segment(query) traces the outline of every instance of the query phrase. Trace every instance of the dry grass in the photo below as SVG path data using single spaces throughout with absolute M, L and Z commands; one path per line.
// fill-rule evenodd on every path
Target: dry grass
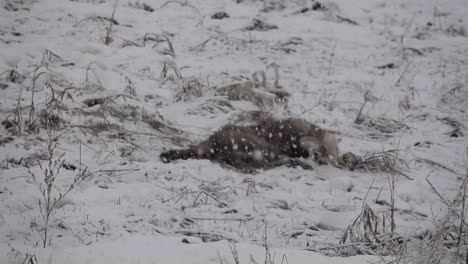
M 468 225 L 465 220 L 466 216 L 466 200 L 468 181 L 468 170 L 456 197 L 450 202 L 440 194 L 434 186 L 428 181 L 433 191 L 447 207 L 447 214 L 439 219 L 434 219 L 434 230 L 427 230 L 417 235 L 413 236 L 407 244 L 408 248 L 402 255 L 386 263 L 396 263 L 436 264 L 445 263 L 464 264 L 468 262 Z
M 249 25 L 244 28 L 244 30 L 249 31 L 266 31 L 278 29 L 278 26 L 271 24 L 259 19 L 255 18 L 254 18 Z
M 130 79 L 130 78 L 126 76 L 125 78 L 126 84 L 125 93 L 126 93 L 132 96 L 136 96 L 136 89 L 134 84 Z
M 85 125 L 74 126 L 72 127 L 77 127 L 91 131 L 96 135 L 99 133 L 103 132 L 116 131 L 122 130 L 122 128 L 120 125 L 116 124 L 111 124 L 104 122 L 94 122 L 96 123 L 92 123 Z
M 191 115 L 208 115 L 206 114 L 212 115 L 221 113 L 226 114 L 234 111 L 235 107 L 232 105 L 230 101 L 222 99 L 223 98 L 217 99 L 219 98 L 212 98 L 214 99 L 209 99 L 197 106 L 188 110 L 187 110 L 186 114 Z
M 188 77 L 190 78 L 185 78 L 181 79 L 175 91 L 174 96 L 176 101 L 184 101 L 184 102 L 193 100 L 195 98 L 202 97 L 203 95 L 203 90 L 204 86 L 197 78 L 193 77 Z
M 65 128 L 65 121 L 56 113 L 50 110 L 42 110 L 38 116 L 38 122 L 41 128 L 48 129 L 57 130 L 61 130 Z
M 349 227 L 344 231 L 339 243 L 343 245 L 348 244 L 348 247 L 343 247 L 340 249 L 345 251 L 341 254 L 348 255 L 357 255 L 364 254 L 384 256 L 389 255 L 397 255 L 401 249 L 402 242 L 402 238 L 393 235 L 393 231 L 391 216 L 388 212 L 375 213 L 369 206 L 365 205 L 362 210 L 361 213 Z
M 409 129 L 409 127 L 405 124 L 403 122 L 387 118 L 380 117 L 376 118 L 372 117 L 365 117 L 358 123 L 359 127 L 364 127 L 369 128 L 378 132 L 379 133 L 372 133 L 368 135 L 375 138 L 385 137 L 384 138 L 393 136 L 392 134 L 399 132 L 402 130 Z
M 188 236 L 201 238 L 200 239 L 204 242 L 215 242 L 225 240 L 231 243 L 237 243 L 237 241 L 231 238 L 218 234 L 206 232 L 201 232 L 183 231 L 176 231 L 176 235 L 177 234 Z
M 274 81 L 273 85 L 269 85 L 265 71 L 255 71 L 248 81 L 226 85 L 217 89 L 216 94 L 227 97 L 227 99 L 235 101 L 240 100 L 250 101 L 262 109 L 273 107 L 275 103 L 283 104 L 286 108 L 290 94 L 282 89 L 281 85 L 279 85 L 279 67 L 274 63 L 267 66 L 266 69 L 272 68 L 274 71 Z
M 392 233 L 392 226 L 391 215 L 387 212 L 375 213 L 368 205 L 364 205 L 361 212 L 353 222 L 344 231 L 338 244 L 327 244 L 319 246 L 316 245 L 312 247 L 308 248 L 308 250 L 319 252 L 326 255 L 347 257 L 351 256 L 360 255 L 392 256 L 399 255 L 405 248 L 405 242 L 403 238 Z
M 403 176 L 409 179 L 412 179 L 403 172 L 403 166 L 407 168 L 407 163 L 397 156 L 397 150 L 387 150 L 389 151 L 379 152 L 368 154 L 363 157 L 357 155 L 350 152 L 344 154 L 339 157 L 338 162 L 338 167 L 342 168 L 346 168 L 352 170 L 356 170 L 368 172 L 385 172 L 389 173 Z
M 142 119 L 141 121 L 145 123 L 151 127 L 152 128 L 163 133 L 168 134 L 174 137 L 175 138 L 173 139 L 180 140 L 180 136 L 187 136 L 186 133 L 181 130 L 176 128 L 171 124 L 165 120 L 164 119 L 161 115 L 157 114 L 149 114 L 144 111 L 142 113 Z M 185 141 L 187 140 L 182 140 Z

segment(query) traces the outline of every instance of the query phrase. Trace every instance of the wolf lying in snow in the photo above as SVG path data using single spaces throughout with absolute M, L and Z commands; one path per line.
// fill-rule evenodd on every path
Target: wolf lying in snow
M 228 125 L 223 127 L 212 135 L 206 140 L 197 145 L 191 146 L 187 149 L 177 150 L 171 150 L 161 153 L 160 158 L 165 164 L 178 159 L 207 159 L 231 166 L 245 172 L 252 172 L 256 169 L 266 169 L 284 165 L 289 166 L 300 166 L 307 170 L 312 168 L 307 160 L 315 160 L 320 163 L 335 162 L 338 157 L 338 147 L 336 137 L 329 132 L 302 119 L 292 118 L 281 120 L 267 117 L 256 125 L 248 126 L 238 126 Z M 303 157 L 306 161 L 299 159 Z

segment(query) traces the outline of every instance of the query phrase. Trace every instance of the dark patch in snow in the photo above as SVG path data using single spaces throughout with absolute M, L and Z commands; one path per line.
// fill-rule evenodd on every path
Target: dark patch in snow
M 227 13 L 223 11 L 220 11 L 215 13 L 210 17 L 213 19 L 219 19 L 219 20 L 221 19 L 228 18 L 230 17 L 228 13 L 227 15 Z

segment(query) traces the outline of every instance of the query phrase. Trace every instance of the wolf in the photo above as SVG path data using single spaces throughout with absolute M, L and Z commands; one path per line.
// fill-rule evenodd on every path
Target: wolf
M 302 119 L 297 118 L 279 119 L 268 117 L 254 125 L 246 126 L 226 125 L 211 135 L 204 141 L 196 145 L 193 145 L 186 149 L 164 151 L 160 156 L 161 160 L 165 163 L 180 159 L 206 159 L 225 164 L 242 171 L 249 172 L 254 172 L 258 169 L 269 169 L 280 166 L 299 167 L 306 169 L 313 169 L 309 161 L 313 160 L 321 164 L 336 160 L 338 156 L 338 147 L 336 138 L 332 133 Z
M 303 119 L 297 118 L 290 118 L 282 120 L 278 120 L 270 116 L 262 120 L 258 126 L 262 137 L 266 139 L 273 144 L 278 144 L 281 149 L 281 152 L 293 158 L 301 157 L 306 158 L 311 157 L 320 163 L 336 162 L 339 154 L 338 142 L 334 134 L 327 130 L 323 129 L 318 126 Z

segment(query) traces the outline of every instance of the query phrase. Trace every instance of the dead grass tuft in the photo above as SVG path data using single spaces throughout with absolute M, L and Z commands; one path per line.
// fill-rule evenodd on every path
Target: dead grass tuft
M 368 172 L 385 172 L 398 175 L 401 175 L 408 179 L 412 179 L 402 171 L 402 166 L 407 167 L 407 163 L 397 156 L 397 150 L 388 150 L 390 151 L 379 152 L 368 154 L 363 157 L 357 155 L 350 152 L 344 154 L 339 157 L 338 162 L 338 167 L 345 168 L 352 170 L 358 170 Z
M 466 199 L 468 183 L 468 167 L 465 176 L 462 182 L 458 193 L 451 203 L 441 195 L 427 177 L 426 180 L 431 187 L 434 193 L 440 198 L 441 202 L 447 206 L 447 214 L 441 218 L 434 221 L 435 230 L 427 230 L 415 236 L 409 245 L 411 248 L 404 257 L 404 261 L 393 262 L 396 263 L 421 263 L 428 264 L 451 263 L 466 263 L 468 260 L 468 225 L 466 222 Z
M 372 117 L 362 117 L 355 123 L 360 127 L 365 127 L 380 132 L 378 133 L 372 133 L 368 134 L 373 138 L 384 138 L 391 137 L 395 133 L 400 132 L 398 131 L 409 129 L 409 126 L 400 121 L 395 120 L 387 118 L 379 117 L 376 118 Z
M 440 100 L 443 103 L 451 106 L 452 107 L 456 107 L 463 111 L 466 111 L 466 101 L 468 97 L 468 92 L 467 85 L 462 83 L 456 83 L 453 88 L 448 89 L 450 88 L 447 87 L 448 91 L 443 94 Z
M 279 83 L 279 66 L 273 63 L 266 67 L 266 69 L 272 68 L 274 71 L 274 84 L 270 85 L 268 81 L 264 70 L 256 71 L 252 74 L 251 78 L 246 81 L 232 84 L 218 88 L 216 92 L 216 95 L 227 96 L 227 99 L 235 101 L 242 100 L 250 101 L 261 108 L 268 108 L 273 107 L 275 103 L 282 105 L 287 106 L 290 94 L 282 89 L 282 87 Z
M 161 132 L 173 135 L 181 135 L 186 134 L 181 130 L 175 128 L 164 120 L 162 116 L 158 114 L 149 114 L 144 111 L 143 110 L 142 117 L 142 122 L 146 123 L 147 124 L 152 128 Z
M 134 84 L 126 75 L 125 79 L 126 83 L 125 93 L 127 93 L 132 96 L 136 96 L 136 89 Z
M 190 77 L 188 78 L 184 78 L 179 82 L 175 91 L 174 96 L 176 101 L 185 101 L 183 102 L 194 100 L 192 99 L 197 98 L 203 96 L 203 91 L 204 85 L 195 77 Z
M 249 31 L 267 31 L 271 30 L 278 29 L 278 26 L 268 23 L 256 18 L 254 18 L 249 25 L 244 28 L 244 30 Z
M 214 99 L 209 99 L 205 101 L 197 107 L 189 109 L 186 113 L 189 115 L 198 115 L 217 114 L 221 113 L 226 114 L 231 112 L 235 110 L 235 108 L 228 100 L 220 99 L 216 99 L 218 98 Z
M 457 27 L 453 25 L 450 25 L 446 30 L 447 33 L 452 36 L 457 36 L 466 37 L 467 35 L 465 28 L 462 26 Z
M 391 217 L 388 212 L 375 213 L 368 205 L 365 205 L 362 210 L 360 215 L 356 218 L 352 224 L 348 226 L 343 233 L 339 243 L 346 246 L 334 248 L 337 254 L 344 256 L 361 255 L 377 255 L 381 256 L 396 255 L 402 250 L 403 240 L 400 236 L 392 236 Z
M 64 128 L 65 126 L 65 121 L 57 114 L 49 110 L 42 110 L 38 116 L 39 123 L 41 128 L 43 128 L 51 130 L 60 130 Z
M 346 257 L 358 255 L 395 256 L 397 256 L 406 250 L 406 241 L 400 236 L 393 235 L 392 231 L 391 216 L 388 212 L 375 213 L 366 203 L 356 219 L 346 228 L 341 237 L 338 244 L 317 244 L 307 249 L 309 250 L 319 252 L 325 255 Z
M 83 125 L 75 125 L 71 127 L 76 127 L 80 129 L 81 131 L 86 132 L 90 132 L 96 136 L 100 133 L 105 132 L 114 131 L 118 131 L 123 130 L 121 126 L 117 124 L 112 124 L 105 122 L 90 122 L 90 123 Z

